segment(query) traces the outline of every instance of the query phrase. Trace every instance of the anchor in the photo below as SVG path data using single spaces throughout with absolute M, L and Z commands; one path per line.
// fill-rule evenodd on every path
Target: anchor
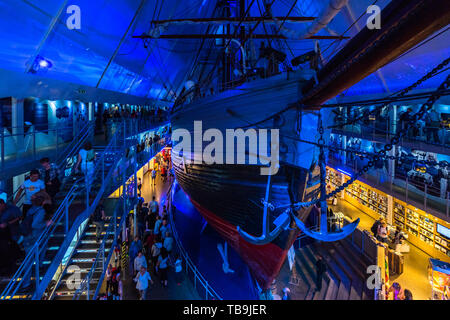
M 243 230 L 238 225 L 237 230 L 238 232 L 247 242 L 258 245 L 263 245 L 271 242 L 286 228 L 287 228 L 290 222 L 288 211 L 283 212 L 274 222 L 276 226 L 275 230 L 270 231 L 269 218 L 269 212 L 268 208 L 270 205 L 268 201 L 270 196 L 271 182 L 271 175 L 268 175 L 268 180 L 266 190 L 264 203 L 263 220 L 263 228 L 261 236 L 257 237 L 253 236 L 249 234 Z
M 313 231 L 307 228 L 305 224 L 293 214 L 292 209 L 291 212 L 292 218 L 296 223 L 298 228 L 308 236 L 317 240 L 328 242 L 337 241 L 343 239 L 352 233 L 356 228 L 360 220 L 359 218 L 347 225 L 343 227 L 337 232 L 328 232 L 326 192 L 326 165 L 325 161 L 323 133 L 324 132 L 321 119 L 319 117 L 319 129 L 320 137 L 318 142 L 320 145 L 319 161 L 320 165 L 320 205 L 321 209 L 320 214 L 320 231 Z

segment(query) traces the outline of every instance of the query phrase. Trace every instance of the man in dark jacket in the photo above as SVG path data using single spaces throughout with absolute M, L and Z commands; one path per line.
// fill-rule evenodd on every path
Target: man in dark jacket
M 322 282 L 323 274 L 326 272 L 327 268 L 326 264 L 323 260 L 322 256 L 319 256 L 317 261 L 316 264 L 316 270 L 317 274 L 316 281 L 316 291 L 321 291 L 322 287 Z

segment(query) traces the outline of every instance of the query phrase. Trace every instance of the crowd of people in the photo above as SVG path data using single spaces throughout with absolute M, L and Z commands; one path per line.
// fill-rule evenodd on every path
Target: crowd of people
M 41 166 L 40 170 L 36 169 L 31 170 L 29 175 L 20 187 L 12 201 L 8 201 L 8 196 L 6 192 L 0 192 L 0 256 L 2 256 L 0 270 L 2 275 L 8 277 L 14 271 L 16 261 L 29 253 L 37 241 L 44 229 L 52 223 L 52 218 L 54 210 L 55 197 L 61 186 L 61 173 L 58 167 L 47 158 L 42 158 L 40 161 Z M 29 277 L 25 277 L 23 287 L 24 288 L 30 285 L 30 281 Z M 23 197 L 22 211 L 18 206 Z

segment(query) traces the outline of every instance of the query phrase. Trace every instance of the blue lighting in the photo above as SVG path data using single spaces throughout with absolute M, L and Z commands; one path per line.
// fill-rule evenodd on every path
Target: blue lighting
M 348 176 L 352 177 L 353 176 L 349 173 L 339 168 L 337 170 L 342 173 Z

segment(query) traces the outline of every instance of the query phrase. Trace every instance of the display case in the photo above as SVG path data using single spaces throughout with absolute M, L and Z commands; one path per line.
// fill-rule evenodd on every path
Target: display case
M 408 240 L 415 245 L 434 256 L 440 256 L 445 259 L 450 257 L 450 242 L 449 238 L 450 234 L 449 223 L 442 220 L 423 211 L 394 198 L 393 213 L 394 220 L 393 218 L 394 225 L 398 226 L 412 236 Z

